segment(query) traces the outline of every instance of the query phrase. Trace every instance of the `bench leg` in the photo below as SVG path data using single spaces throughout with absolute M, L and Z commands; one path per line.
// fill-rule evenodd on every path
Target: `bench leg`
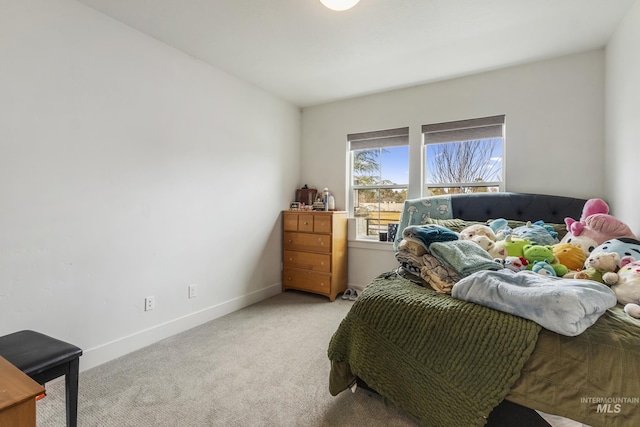
M 66 404 L 66 411 L 67 427 L 77 427 L 78 392 L 79 376 L 79 357 L 69 362 L 69 369 L 65 376 Z

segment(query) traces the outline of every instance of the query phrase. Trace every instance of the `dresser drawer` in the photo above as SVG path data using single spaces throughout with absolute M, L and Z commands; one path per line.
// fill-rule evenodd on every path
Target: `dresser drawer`
M 303 250 L 319 252 L 331 252 L 331 235 L 314 234 L 290 232 L 284 232 L 284 249 L 293 250 Z
M 283 260 L 285 269 L 286 267 L 330 273 L 331 271 L 331 256 L 328 254 L 313 253 L 305 252 L 300 252 L 285 250 Z
M 315 219 L 313 214 L 300 214 L 298 218 L 298 231 L 307 232 L 313 232 L 314 230 L 314 223 Z
M 310 291 L 325 294 L 329 294 L 331 290 L 331 275 L 324 273 L 301 270 L 290 268 L 285 268 L 283 271 L 283 287 Z
M 314 215 L 310 213 L 303 213 L 297 214 L 289 213 L 285 213 L 283 223 L 285 231 L 291 231 L 314 232 Z M 324 230 L 327 226 L 323 223 L 327 220 L 323 220 L 319 226 Z
M 317 215 L 314 219 L 313 231 L 317 233 L 331 233 L 332 229 L 332 223 L 333 219 L 332 216 L 326 215 Z
M 284 213 L 283 220 L 283 229 L 286 231 L 298 231 L 298 217 L 299 215 L 291 213 Z

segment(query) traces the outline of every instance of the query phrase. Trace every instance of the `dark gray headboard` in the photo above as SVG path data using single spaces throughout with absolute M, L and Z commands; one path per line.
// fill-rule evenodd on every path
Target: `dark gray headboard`
M 505 192 L 499 193 L 482 193 L 456 194 L 451 196 L 452 217 L 472 221 L 484 221 L 488 219 L 501 218 L 526 221 L 531 220 L 542 220 L 546 223 L 553 223 L 562 224 L 565 217 L 580 218 L 586 200 L 582 199 L 562 196 Z

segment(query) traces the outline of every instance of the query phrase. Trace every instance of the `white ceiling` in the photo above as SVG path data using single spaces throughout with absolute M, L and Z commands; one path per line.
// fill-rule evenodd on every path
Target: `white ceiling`
M 327 9 L 317 0 L 77 0 L 119 21 L 302 107 L 450 78 L 603 47 L 635 0 L 361 0 L 352 10 L 337 12 Z

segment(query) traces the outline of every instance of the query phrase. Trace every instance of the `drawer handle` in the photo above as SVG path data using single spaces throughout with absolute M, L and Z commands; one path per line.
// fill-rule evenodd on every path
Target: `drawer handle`
M 289 261 L 292 261 L 292 258 L 289 258 Z
M 292 243 L 292 240 L 290 239 L 289 238 L 288 243 Z

